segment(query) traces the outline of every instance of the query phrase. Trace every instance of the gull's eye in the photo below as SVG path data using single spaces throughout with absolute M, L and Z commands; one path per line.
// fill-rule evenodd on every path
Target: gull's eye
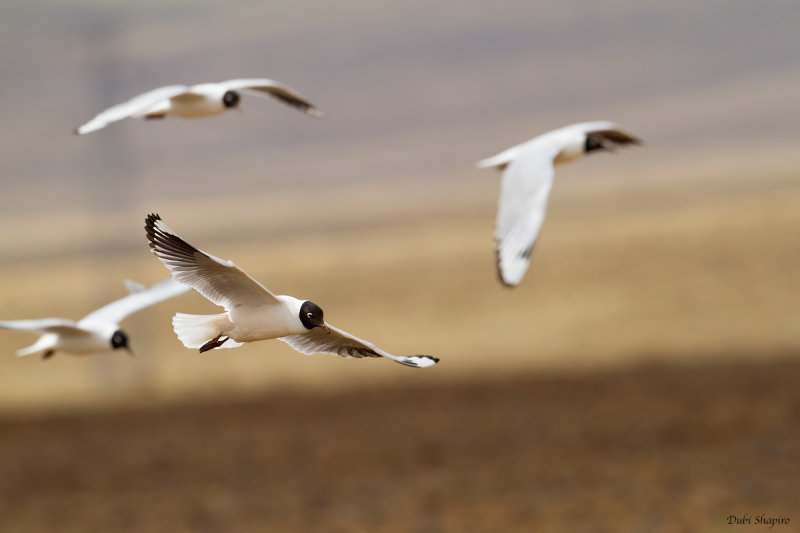
M 307 312 L 307 317 L 310 318 L 314 317 L 313 316 L 311 312 L 309 312 L 308 314 Z

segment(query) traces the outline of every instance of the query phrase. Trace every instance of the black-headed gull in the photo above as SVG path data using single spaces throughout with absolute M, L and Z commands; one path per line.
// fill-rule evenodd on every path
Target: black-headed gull
M 204 83 L 190 86 L 184 85 L 174 85 L 158 88 L 134 97 L 127 101 L 104 110 L 89 121 L 74 130 L 76 134 L 86 134 L 103 128 L 109 124 L 130 117 L 142 117 L 148 119 L 164 118 L 170 116 L 185 118 L 196 118 L 221 114 L 229 109 L 239 108 L 241 93 L 259 96 L 271 96 L 310 115 L 321 118 L 323 113 L 291 88 L 269 79 L 237 79 L 214 83 Z
M 76 355 L 85 355 L 122 348 L 133 354 L 128 344 L 128 335 L 120 328 L 119 323 L 128 316 L 140 310 L 188 291 L 191 288 L 169 278 L 144 290 L 134 282 L 126 282 L 131 292 L 126 296 L 92 312 L 77 322 L 61 318 L 50 318 L 26 320 L 0 321 L 0 328 L 36 332 L 42 334 L 36 343 L 17 352 L 18 357 L 41 353 L 44 359 L 51 357 L 57 350 Z
M 385 357 L 408 366 L 421 368 L 435 365 L 439 359 L 427 355 L 407 356 L 395 356 L 326 323 L 321 308 L 312 302 L 284 295 L 275 295 L 232 262 L 217 258 L 192 246 L 172 231 L 156 213 L 146 216 L 145 231 L 152 251 L 165 265 L 178 281 L 192 287 L 210 301 L 225 308 L 225 313 L 213 315 L 191 315 L 179 313 L 172 318 L 175 332 L 186 348 L 196 348 L 203 352 L 216 348 L 233 348 L 248 342 L 278 338 L 303 354 L 326 353 L 352 358 Z
M 503 284 L 510 287 L 516 286 L 522 279 L 529 266 L 534 248 L 545 216 L 548 198 L 553 181 L 555 165 L 578 160 L 588 153 L 598 150 L 614 151 L 617 146 L 642 143 L 613 122 L 598 121 L 574 124 L 548 132 L 477 163 L 478 168 L 496 167 L 503 172 L 495 234 L 495 241 L 498 275 Z

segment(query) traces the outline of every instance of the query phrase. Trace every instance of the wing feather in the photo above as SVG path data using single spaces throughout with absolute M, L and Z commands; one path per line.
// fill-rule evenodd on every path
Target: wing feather
M 78 326 L 78 324 L 72 320 L 59 318 L 46 318 L 40 319 L 5 321 L 0 321 L 0 328 L 7 329 L 37 332 L 43 334 L 48 333 L 67 334 L 76 335 L 87 334 L 87 332 Z
M 279 300 L 265 287 L 231 262 L 217 258 L 192 246 L 172 231 L 157 214 L 149 214 L 146 219 L 145 229 L 152 252 L 165 264 L 176 280 L 195 289 L 206 298 L 229 311 L 235 307 L 271 305 L 280 304 Z
M 532 254 L 546 214 L 547 204 L 554 177 L 553 158 L 555 149 L 548 146 L 532 145 L 522 152 L 508 165 L 503 173 L 495 234 L 495 244 L 498 273 L 501 281 L 508 286 L 515 286 L 521 281 L 530 264 Z
M 168 278 L 148 288 L 141 289 L 131 293 L 92 312 L 82 319 L 79 323 L 92 322 L 104 322 L 118 324 L 129 315 L 167 299 L 183 294 L 192 288 L 187 285 L 183 284 L 172 278 Z
M 127 118 L 145 113 L 149 109 L 161 102 L 185 92 L 188 88 L 186 85 L 171 85 L 152 90 L 134 97 L 122 103 L 112 106 L 101 112 L 89 121 L 74 130 L 76 134 L 86 134 L 104 128 L 109 124 Z
M 422 368 L 438 363 L 438 358 L 426 355 L 408 356 L 396 356 L 382 350 L 370 343 L 327 324 L 330 333 L 319 327 L 314 328 L 303 334 L 280 337 L 279 340 L 285 342 L 303 354 L 326 353 L 348 358 L 385 357 L 407 366 Z

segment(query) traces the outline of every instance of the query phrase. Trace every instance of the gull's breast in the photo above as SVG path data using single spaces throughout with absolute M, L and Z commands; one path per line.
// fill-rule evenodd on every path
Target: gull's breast
M 300 321 L 298 317 L 291 313 L 285 306 L 279 305 L 251 307 L 240 307 L 232 309 L 229 313 L 230 320 L 234 326 L 229 335 L 234 340 L 238 342 L 249 342 L 261 340 L 272 339 L 289 335 L 303 333 L 307 331 Z
M 184 118 L 196 118 L 221 114 L 225 112 L 226 109 L 220 98 L 207 96 L 192 98 L 174 98 L 170 100 L 168 114 L 174 116 Z

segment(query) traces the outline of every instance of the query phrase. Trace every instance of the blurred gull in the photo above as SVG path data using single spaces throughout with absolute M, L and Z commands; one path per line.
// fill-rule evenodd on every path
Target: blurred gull
M 395 356 L 324 322 L 322 309 L 314 303 L 283 295 L 275 295 L 230 261 L 222 260 L 193 247 L 173 232 L 156 213 L 146 216 L 145 229 L 152 251 L 165 265 L 179 282 L 189 285 L 210 301 L 225 308 L 225 313 L 213 315 L 191 315 L 179 313 L 174 316 L 173 325 L 176 334 L 187 348 L 199 348 L 200 353 L 216 348 L 235 348 L 247 342 L 278 338 L 303 354 L 326 353 L 352 358 L 385 357 L 407 366 L 422 368 L 436 364 L 438 359 L 427 355 L 407 356 Z
M 36 332 L 42 334 L 36 343 L 17 352 L 18 357 L 41 353 L 44 360 L 50 357 L 57 351 L 62 351 L 76 355 L 85 355 L 122 348 L 133 354 L 128 345 L 128 335 L 120 329 L 118 324 L 129 315 L 162 301 L 186 292 L 191 288 L 169 278 L 145 290 L 134 282 L 125 282 L 129 289 L 135 285 L 137 288 L 126 296 L 107 305 L 91 313 L 77 322 L 60 318 L 49 318 L 28 320 L 0 321 L 0 328 Z
M 581 158 L 587 153 L 598 150 L 615 151 L 617 146 L 642 143 L 613 122 L 597 121 L 570 125 L 541 135 L 477 163 L 478 168 L 496 167 L 503 172 L 495 234 L 498 276 L 504 285 L 512 287 L 519 283 L 527 270 L 545 215 L 549 193 L 552 185 L 555 165 L 575 161 Z
M 109 124 L 130 117 L 142 117 L 148 119 L 164 118 L 170 116 L 185 118 L 205 117 L 220 114 L 231 108 L 239 108 L 241 93 L 259 96 L 271 96 L 312 116 L 321 118 L 323 113 L 291 88 L 269 79 L 238 79 L 214 83 L 205 83 L 191 86 L 181 85 L 174 85 L 158 88 L 134 97 L 127 101 L 104 110 L 88 122 L 75 129 L 75 134 L 86 134 L 103 128 Z

